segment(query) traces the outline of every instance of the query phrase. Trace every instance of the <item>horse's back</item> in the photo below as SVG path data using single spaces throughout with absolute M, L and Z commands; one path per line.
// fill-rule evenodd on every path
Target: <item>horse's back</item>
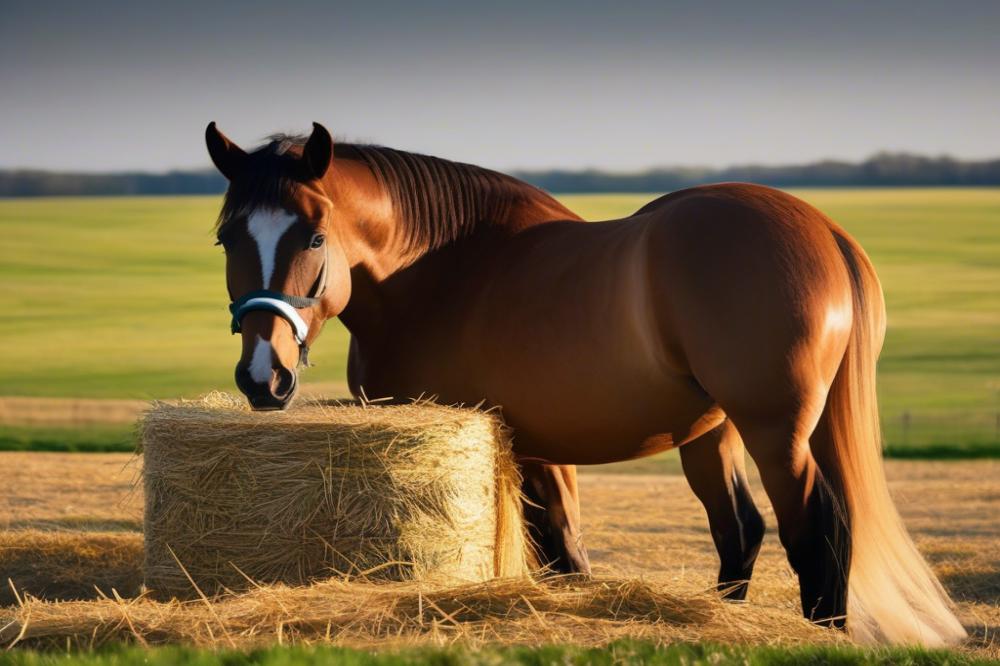
M 704 186 L 675 192 L 655 200 L 627 218 L 590 224 L 552 223 L 529 230 L 500 254 L 480 301 L 488 330 L 509 327 L 516 313 L 524 336 L 537 336 L 540 331 L 561 329 L 619 344 L 613 363 L 652 375 L 689 369 L 683 352 L 709 333 L 702 329 L 758 329 L 783 342 L 823 324 L 830 309 L 850 306 L 850 283 L 830 220 L 809 204 L 776 189 L 739 183 Z

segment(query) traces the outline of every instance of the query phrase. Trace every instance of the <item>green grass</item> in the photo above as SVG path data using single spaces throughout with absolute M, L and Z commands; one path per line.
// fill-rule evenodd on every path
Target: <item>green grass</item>
M 0 372 L 0 389 L 5 395 L 160 398 L 196 394 L 211 389 L 231 388 L 233 366 L 239 354 L 238 338 L 230 337 L 222 251 L 214 246 L 210 230 L 220 202 L 217 197 L 178 197 L 174 198 L 126 198 L 22 200 L 0 201 L 0 281 L 4 286 L 0 301 L 5 316 L 0 322 L 0 342 L 9 361 Z M 312 357 L 321 366 L 313 373 L 339 379 L 343 376 L 347 335 L 335 321 Z
M 0 424 L 0 451 L 33 451 L 94 453 L 117 452 L 132 452 L 136 448 L 132 425 L 89 425 L 82 427 L 59 427 L 17 426 Z
M 884 447 L 884 457 L 896 459 L 949 460 L 993 459 L 1000 458 L 1000 443 L 982 442 L 967 442 L 969 443 L 947 444 L 889 445 Z
M 159 398 L 195 395 L 211 389 L 232 390 L 232 369 L 239 352 L 238 339 L 229 336 L 222 252 L 212 244 L 210 229 L 219 204 L 218 197 L 0 200 L 0 310 L 0 344 L 5 360 L 0 369 L 0 395 Z M 880 367 L 880 394 L 885 432 L 892 448 L 917 447 L 928 451 L 957 446 L 968 451 L 990 450 L 1000 439 L 1000 207 L 1000 189 L 879 189 L 871 190 L 814 190 L 795 192 L 835 218 L 863 243 L 877 266 L 888 298 L 889 331 Z M 308 372 L 310 381 L 344 381 L 347 334 L 338 322 L 331 322 L 311 356 L 318 366 Z M 562 201 L 591 220 L 629 214 L 654 195 L 567 195 Z
M 213 651 L 179 647 L 141 648 L 121 648 L 91 652 L 52 653 L 15 650 L 0 654 L 0 666 L 61 666 L 71 664 L 90 666 L 164 666 L 183 663 L 201 666 L 235 666 L 239 665 L 286 666 L 334 663 L 345 666 L 400 666 L 414 664 L 449 666 L 518 664 L 528 666 L 550 666 L 633 664 L 688 666 L 739 664 L 747 666 L 810 666 L 864 664 L 907 666 L 965 665 L 996 663 L 961 653 L 939 650 L 905 649 L 865 649 L 850 647 L 755 647 L 702 644 L 680 644 L 660 646 L 638 641 L 622 641 L 600 648 L 587 648 L 564 645 L 533 647 L 492 647 L 474 651 L 460 646 L 447 648 L 414 648 L 403 650 L 367 651 L 330 647 L 275 647 L 248 652 Z

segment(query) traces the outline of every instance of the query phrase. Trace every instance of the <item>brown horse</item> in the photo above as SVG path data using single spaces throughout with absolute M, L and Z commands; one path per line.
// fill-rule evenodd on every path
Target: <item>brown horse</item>
M 780 191 L 747 184 L 721 184 L 689 189 L 660 197 L 626 219 L 587 224 L 539 189 L 490 170 L 381 147 L 337 144 L 319 124 L 307 139 L 281 136 L 249 155 L 222 135 L 211 123 L 206 134 L 210 157 L 230 182 L 217 231 L 226 252 L 234 331 L 242 331 L 243 351 L 235 381 L 256 409 L 285 408 L 296 391 L 296 369 L 328 318 L 339 316 L 352 335 L 347 375 L 352 392 L 404 398 L 433 394 L 446 403 L 501 405 L 523 464 L 527 517 L 542 558 L 556 571 L 587 573 L 590 565 L 581 538 L 575 465 L 623 461 L 679 446 L 685 474 L 705 507 L 721 561 L 718 586 L 728 599 L 744 599 L 764 530 L 744 473 L 744 443 L 755 462 L 778 519 L 780 539 L 799 578 L 803 613 L 816 622 L 850 629 L 858 638 L 931 644 L 953 641 L 965 636 L 941 587 L 907 536 L 890 499 L 882 467 L 875 395 L 875 364 L 884 334 L 884 300 L 870 260 L 845 231 L 809 205 Z

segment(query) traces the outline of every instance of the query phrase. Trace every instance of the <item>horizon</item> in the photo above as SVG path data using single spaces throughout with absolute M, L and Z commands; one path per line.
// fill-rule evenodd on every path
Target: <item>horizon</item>
M 529 169 L 517 167 L 502 171 L 512 174 L 522 173 L 527 174 L 565 171 L 572 173 L 597 172 L 615 176 L 641 175 L 661 171 L 665 172 L 686 170 L 710 173 L 744 169 L 801 168 L 825 164 L 842 164 L 856 166 L 882 157 L 897 158 L 912 158 L 931 161 L 948 160 L 962 164 L 1000 161 L 1000 154 L 976 159 L 964 159 L 945 153 L 935 155 L 902 151 L 878 150 L 858 160 L 846 160 L 835 158 L 819 158 L 814 160 L 771 164 L 757 163 L 735 163 L 716 166 L 704 164 L 662 164 L 639 168 L 625 168 L 619 169 L 587 166 L 579 167 L 560 167 Z M 187 168 L 145 169 L 127 169 L 98 171 L 49 169 L 42 167 L 9 167 L 0 165 L 0 172 L 37 172 L 58 175 L 100 176 L 133 175 L 163 176 L 174 174 L 217 172 L 210 160 L 206 159 L 206 164 Z
M 201 136 L 210 119 L 245 149 L 275 131 L 301 130 L 318 120 L 337 135 L 507 171 L 596 169 L 620 173 L 693 164 L 700 168 L 811 163 L 824 160 L 857 162 L 883 150 L 979 161 L 1000 155 L 999 86 L 992 84 L 1000 52 L 992 27 L 1000 23 L 1000 4 L 967 0 L 947 5 L 891 0 L 873 7 L 860 2 L 808 7 L 786 0 L 747 6 L 729 0 L 715 4 L 638 2 L 623 6 L 594 2 L 539 6 L 521 0 L 486 8 L 436 0 L 418 7 L 396 1 L 330 5 L 312 0 L 277 7 L 261 2 L 205 5 L 188 0 L 161 6 L 139 6 L 119 0 L 102 4 L 102 11 L 61 0 L 41 6 L 21 0 L 8 0 L 0 30 L 0 84 L 11 93 L 1 98 L 0 167 L 84 172 L 192 170 L 209 164 Z

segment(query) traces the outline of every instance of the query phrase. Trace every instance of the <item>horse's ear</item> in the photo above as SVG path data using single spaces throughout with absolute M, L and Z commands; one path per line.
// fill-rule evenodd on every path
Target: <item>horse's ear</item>
M 230 181 L 245 167 L 247 154 L 239 147 L 218 130 L 214 121 L 208 124 L 205 134 L 207 148 L 212 160 L 221 173 Z
M 333 140 L 328 130 L 319 123 L 313 122 L 313 131 L 304 147 L 303 155 L 311 175 L 317 179 L 321 179 L 328 169 L 333 157 Z

